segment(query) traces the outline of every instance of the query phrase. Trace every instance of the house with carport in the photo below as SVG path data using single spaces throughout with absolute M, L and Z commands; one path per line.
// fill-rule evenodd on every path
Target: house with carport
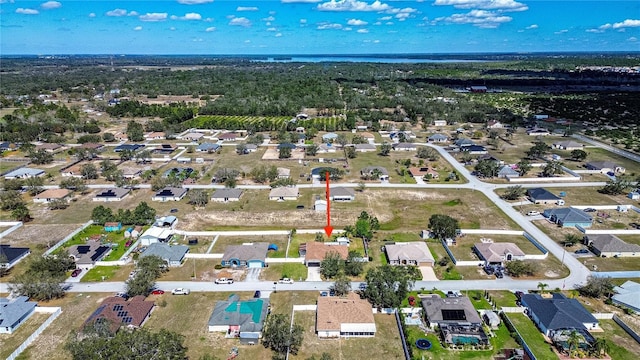
M 262 335 L 265 320 L 269 312 L 270 305 L 268 299 L 262 298 L 252 299 L 241 301 L 238 295 L 233 294 L 226 300 L 218 301 L 215 306 L 208 322 L 208 332 L 224 332 L 226 338 L 238 338 L 242 344 L 258 344 Z
M 433 266 L 435 260 L 426 243 L 421 241 L 417 241 L 413 242 L 397 242 L 394 244 L 386 244 L 384 248 L 390 265 L 404 265 L 427 266 Z
M 254 243 L 247 243 L 240 245 L 231 245 L 227 246 L 223 255 L 221 263 L 222 267 L 234 267 L 261 268 L 266 267 L 266 258 L 269 246 L 269 244 L 265 242 L 256 242 Z
M 342 297 L 336 296 L 321 296 L 317 298 L 316 317 L 316 333 L 319 338 L 331 338 L 370 337 L 375 337 L 377 330 L 372 307 L 368 301 L 360 298 L 360 296 L 350 291 L 346 296 Z

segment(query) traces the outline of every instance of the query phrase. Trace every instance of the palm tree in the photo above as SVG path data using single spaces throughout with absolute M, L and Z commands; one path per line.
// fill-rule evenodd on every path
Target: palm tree
M 582 339 L 583 339 L 582 335 L 577 331 L 576 330 L 572 330 L 569 334 L 567 338 L 568 353 L 569 353 L 570 358 L 573 358 L 573 354 L 580 344 Z
M 609 345 L 606 339 L 602 338 L 597 338 L 594 342 L 590 347 L 590 352 L 594 355 L 599 358 L 603 357 L 610 349 Z
M 544 293 L 545 290 L 548 286 L 548 284 L 540 282 L 539 282 L 537 286 L 540 289 L 541 293 Z

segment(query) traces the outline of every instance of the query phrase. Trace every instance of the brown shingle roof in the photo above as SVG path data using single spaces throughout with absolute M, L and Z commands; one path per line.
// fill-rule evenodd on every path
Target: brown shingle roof
M 144 296 L 136 296 L 127 301 L 123 298 L 114 296 L 106 298 L 95 312 L 85 321 L 85 325 L 93 322 L 101 318 L 108 319 L 111 323 L 111 330 L 115 332 L 122 325 L 128 325 L 137 327 L 141 326 L 150 314 L 154 306 L 154 301 L 146 301 Z
M 351 324 L 356 323 L 360 324 L 369 323 L 375 323 L 371 305 L 367 300 L 360 299 L 357 294 L 351 292 L 346 297 L 326 296 L 318 297 L 317 304 L 316 331 L 331 331 L 340 330 L 342 324 Z
M 60 199 L 64 198 L 69 195 L 71 191 L 67 189 L 48 189 L 34 197 L 37 199 Z
M 348 246 L 344 245 L 330 245 L 320 242 L 307 242 L 306 245 L 306 250 L 305 261 L 320 261 L 325 258 L 326 254 L 332 251 L 336 252 L 340 255 L 342 259 L 346 259 L 348 255 Z

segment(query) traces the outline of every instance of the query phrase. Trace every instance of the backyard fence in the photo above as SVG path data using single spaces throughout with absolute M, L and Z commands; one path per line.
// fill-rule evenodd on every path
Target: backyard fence
M 406 335 L 403 328 L 402 323 L 402 319 L 399 312 L 395 311 L 395 317 L 397 325 L 399 330 L 400 336 L 402 342 L 404 357 L 405 355 L 405 360 L 411 360 L 411 358 L 406 340 Z
M 544 254 L 548 254 L 548 250 L 533 237 L 533 236 L 526 232 L 524 232 L 523 235 L 526 238 L 537 248 Z
M 640 344 L 640 335 L 624 323 L 624 321 L 614 314 L 612 318 L 615 322 L 629 334 L 634 340 Z
M 89 226 L 93 224 L 93 220 L 89 220 L 88 222 L 84 224 L 79 228 L 74 231 L 50 248 L 43 254 L 45 255 L 49 255 L 52 253 L 64 244 Z
M 36 307 L 34 311 L 39 312 L 46 313 L 51 312 L 51 316 L 30 335 L 6 360 L 13 360 L 17 358 L 39 335 L 59 316 L 62 311 L 60 307 L 53 308 L 49 307 Z
M 614 315 L 614 313 L 592 313 L 593 316 L 597 319 L 612 319 Z
M 11 227 L 7 229 L 0 233 L 0 239 L 1 239 L 22 226 L 23 226 L 23 223 L 19 221 L 17 222 L 3 222 L 5 221 L 1 222 L 0 223 L 1 226 L 9 226 Z
M 522 336 L 513 324 L 506 314 L 506 313 L 501 311 L 500 314 L 503 320 L 509 331 L 515 333 L 517 342 L 522 346 L 524 350 L 531 360 L 537 360 L 537 359 L 527 344 Z

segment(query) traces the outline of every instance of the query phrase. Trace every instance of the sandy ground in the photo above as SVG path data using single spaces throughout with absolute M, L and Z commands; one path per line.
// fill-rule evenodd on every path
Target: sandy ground
M 3 238 L 3 242 L 8 242 L 10 245 L 21 246 L 41 244 L 48 245 L 53 245 L 81 226 L 83 224 L 66 224 L 50 225 L 26 224 Z

